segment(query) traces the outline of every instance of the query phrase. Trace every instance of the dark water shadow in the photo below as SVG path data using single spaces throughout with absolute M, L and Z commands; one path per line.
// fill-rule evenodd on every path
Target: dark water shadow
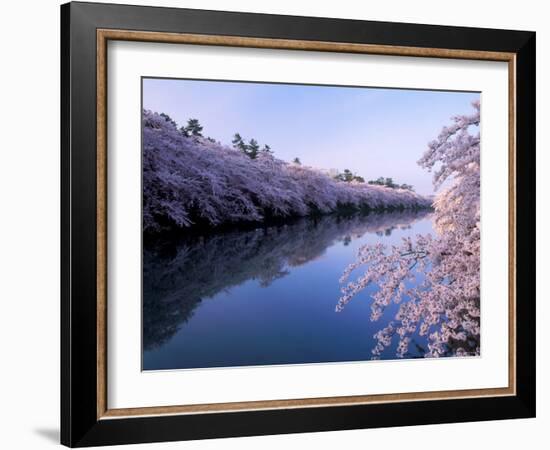
M 395 229 L 405 229 L 431 213 L 425 210 L 407 210 L 378 214 L 346 216 L 325 216 L 318 218 L 304 218 L 290 224 L 264 227 L 245 231 L 234 231 L 206 236 L 195 236 L 151 244 L 144 247 L 143 264 L 143 350 L 150 350 L 159 347 L 169 340 L 191 316 L 200 303 L 222 291 L 241 284 L 251 279 L 256 280 L 263 286 L 268 286 L 274 281 L 288 274 L 290 268 L 300 266 L 321 256 L 327 248 L 339 240 L 345 245 L 353 239 L 368 233 L 388 235 Z

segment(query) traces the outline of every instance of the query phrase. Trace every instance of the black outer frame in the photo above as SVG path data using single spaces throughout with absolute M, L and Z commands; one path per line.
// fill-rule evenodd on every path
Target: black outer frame
M 72 447 L 320 431 L 535 417 L 535 96 L 535 33 L 531 32 L 259 14 L 72 2 L 61 6 L 61 403 L 61 443 Z M 517 252 L 516 319 L 517 325 L 516 396 L 424 401 L 255 411 L 107 419 L 97 420 L 97 393 L 96 184 L 96 32 L 98 28 L 322 41 L 505 52 L 516 53 L 516 176 Z

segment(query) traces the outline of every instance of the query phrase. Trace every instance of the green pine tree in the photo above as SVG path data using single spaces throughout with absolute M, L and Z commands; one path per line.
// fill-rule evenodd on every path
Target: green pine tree
M 233 137 L 232 142 L 233 146 L 241 151 L 246 154 L 246 144 L 245 144 L 243 139 L 239 133 L 235 133 Z
M 203 128 L 197 119 L 192 118 L 188 120 L 185 130 L 188 136 L 202 136 L 201 132 L 202 132 Z
M 260 148 L 258 142 L 254 139 L 252 138 L 249 142 L 246 149 L 246 152 L 251 159 L 256 159 L 258 155 Z

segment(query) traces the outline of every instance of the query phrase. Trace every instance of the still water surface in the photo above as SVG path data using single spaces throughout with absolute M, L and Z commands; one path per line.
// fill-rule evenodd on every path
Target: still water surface
M 389 305 L 380 321 L 370 322 L 370 294 L 378 288 L 374 285 L 365 290 L 348 304 L 341 313 L 334 312 L 340 293 L 339 279 L 346 266 L 354 260 L 360 245 L 381 242 L 389 245 L 400 242 L 403 237 L 432 232 L 431 218 L 427 211 L 403 211 L 350 217 L 327 216 L 315 219 L 302 219 L 286 225 L 222 233 L 211 236 L 166 243 L 145 248 L 143 266 L 143 370 L 150 370 L 355 361 L 369 360 L 375 343 L 373 335 L 395 317 L 398 305 Z M 410 347 L 409 358 L 423 356 L 426 339 L 415 336 Z M 394 359 L 397 342 L 393 343 L 382 355 L 382 359 Z

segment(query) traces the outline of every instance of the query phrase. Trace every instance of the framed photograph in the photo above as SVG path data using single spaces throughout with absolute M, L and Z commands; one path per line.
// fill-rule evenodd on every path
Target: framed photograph
M 535 417 L 535 32 L 70 2 L 61 7 L 62 117 L 61 442 L 70 447 Z

